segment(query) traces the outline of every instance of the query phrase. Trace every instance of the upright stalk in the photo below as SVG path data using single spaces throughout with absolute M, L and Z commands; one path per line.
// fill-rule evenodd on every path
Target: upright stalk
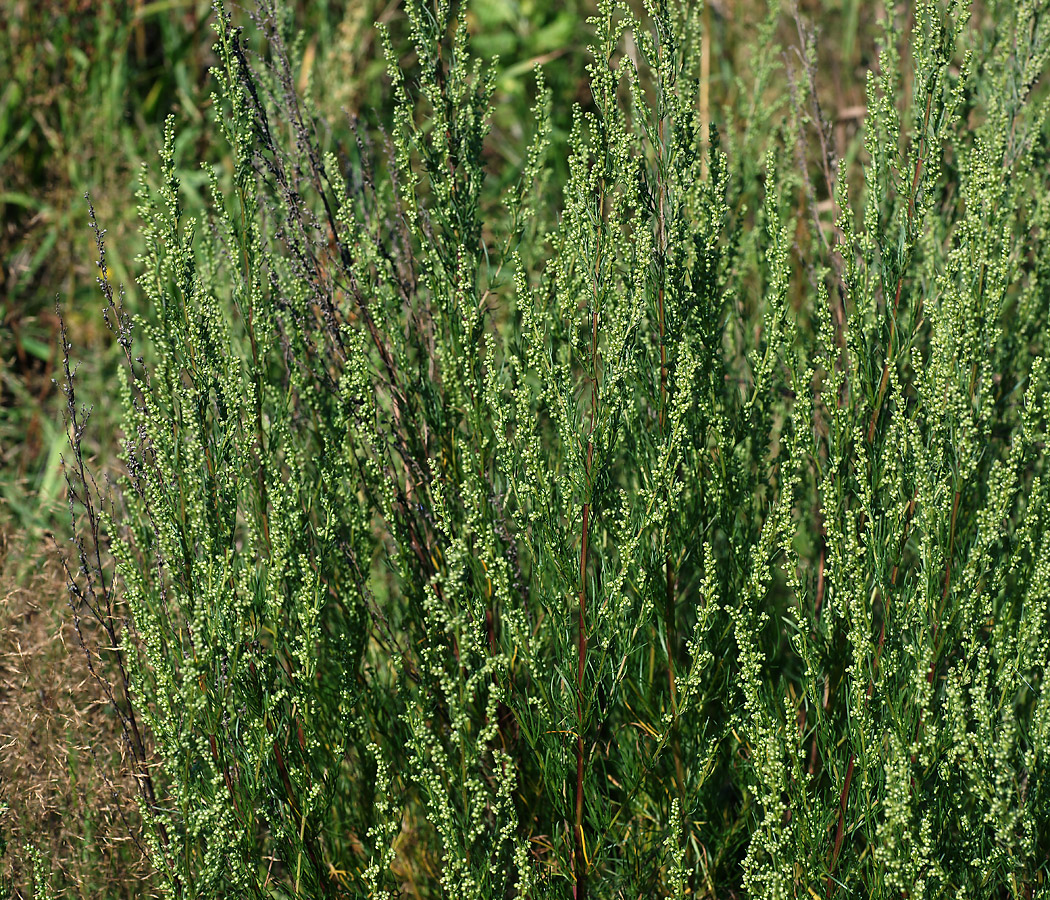
M 889 343 L 879 383 L 876 400 L 869 423 L 867 434 L 868 445 L 873 444 L 875 432 L 889 380 L 889 368 L 892 362 L 896 347 L 895 340 L 897 316 L 899 309 L 905 272 L 905 268 L 902 264 L 898 275 L 891 315 Z M 926 138 L 932 106 L 932 92 L 929 92 L 924 114 L 923 127 L 919 142 L 919 151 L 912 178 L 907 216 L 907 229 L 909 240 L 914 219 L 916 198 L 924 161 L 924 154 L 928 152 Z
M 584 687 L 587 650 L 586 623 L 587 595 L 587 567 L 591 505 L 590 496 L 592 477 L 594 443 L 593 438 L 599 402 L 598 359 L 598 313 L 599 295 L 598 284 L 601 266 L 601 224 L 598 226 L 591 319 L 592 332 L 591 353 L 592 378 L 591 393 L 591 409 L 585 465 L 587 500 L 583 503 L 580 563 L 580 577 L 577 634 L 578 663 L 577 670 L 577 710 L 576 775 L 574 836 L 574 856 L 575 900 L 585 900 L 587 893 L 587 859 L 583 823 L 583 814 L 585 783 L 585 757 L 584 734 L 585 716 Z M 604 180 L 599 197 L 599 224 L 602 220 L 604 202 Z
M 868 446 L 873 445 L 876 429 L 889 381 L 889 369 L 896 349 L 895 334 L 905 272 L 903 264 L 898 274 L 891 314 L 889 341 L 875 401 L 866 434 Z M 851 750 L 840 796 L 838 820 L 826 886 L 826 897 L 830 900 L 834 890 L 833 874 L 840 852 L 844 833 L 850 786 L 855 760 L 855 750 Z M 925 106 L 922 132 L 920 136 L 918 156 L 913 170 L 907 215 L 907 228 L 909 235 L 914 221 L 915 206 L 925 155 L 928 151 L 926 137 L 932 106 L 932 92 L 930 92 Z M 873 684 L 869 683 L 867 697 L 872 695 Z M 878 647 L 880 652 L 885 631 Z M 894 580 L 897 573 L 896 565 L 893 571 Z
M 586 898 L 587 859 L 583 825 L 583 815 L 585 768 L 584 727 L 584 679 L 587 650 L 586 623 L 587 580 L 587 556 L 588 550 L 590 502 L 585 502 L 583 506 L 582 538 L 580 564 L 580 584 L 577 635 L 578 658 L 577 681 L 577 724 L 575 813 L 574 834 L 575 838 L 574 871 L 576 886 L 574 897 L 578 900 Z M 589 479 L 593 458 L 593 440 L 589 438 L 587 453 L 587 473 Z
M 668 376 L 665 315 L 665 289 L 667 244 L 665 216 L 666 185 L 663 171 L 664 161 L 664 118 L 662 114 L 658 126 L 659 144 L 657 169 L 658 193 L 657 245 L 658 249 L 658 291 L 657 295 L 660 363 L 660 402 L 658 418 L 661 441 L 666 437 L 666 417 Z M 662 539 L 664 548 L 665 590 L 665 636 L 667 647 L 667 673 L 672 716 L 676 723 L 678 715 L 674 649 L 676 644 L 675 609 L 676 578 L 668 541 L 668 529 L 665 524 Z M 684 769 L 679 738 L 676 730 L 672 738 L 676 785 L 682 811 L 685 809 Z

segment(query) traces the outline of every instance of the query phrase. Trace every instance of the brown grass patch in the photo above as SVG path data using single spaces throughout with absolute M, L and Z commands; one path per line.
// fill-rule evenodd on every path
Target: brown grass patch
M 135 787 L 122 763 L 120 726 L 92 678 L 69 615 L 65 580 L 57 550 L 25 549 L 13 537 L 0 533 L 0 800 L 10 808 L 0 815 L 0 827 L 9 847 L 0 861 L 0 897 L 8 887 L 13 897 L 32 897 L 31 861 L 26 847 L 35 846 L 50 864 L 54 885 L 60 897 L 139 898 L 154 895 L 149 863 L 138 840 L 140 826 Z M 19 584 L 16 570 L 32 572 Z M 32 555 L 32 567 L 25 566 L 27 552 Z

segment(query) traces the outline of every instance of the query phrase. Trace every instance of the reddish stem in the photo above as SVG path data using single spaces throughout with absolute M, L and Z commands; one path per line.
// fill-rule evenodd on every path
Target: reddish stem
M 581 582 L 579 600 L 577 644 L 578 648 L 577 692 L 577 718 L 575 821 L 575 855 L 574 864 L 576 887 L 574 894 L 576 900 L 583 900 L 586 896 L 586 859 L 583 826 L 584 778 L 585 750 L 583 736 L 584 714 L 584 678 L 587 649 L 586 626 L 586 585 L 590 503 L 585 503 L 583 507 L 583 517 L 580 571 Z M 593 442 L 588 443 L 588 472 L 593 452 Z
M 584 719 L 585 714 L 584 685 L 587 650 L 586 625 L 587 581 L 587 565 L 591 503 L 589 498 L 583 505 L 580 563 L 580 579 L 577 636 L 578 659 L 577 676 L 577 713 L 576 780 L 574 836 L 574 900 L 585 900 L 587 892 L 587 864 L 583 825 L 584 785 L 585 770 Z M 598 366 L 598 280 L 601 261 L 601 234 L 599 230 L 592 311 L 592 343 L 591 347 L 592 377 L 591 410 L 585 468 L 588 492 L 591 484 L 594 446 L 593 435 L 596 422 L 599 399 Z M 599 212 L 603 212 L 604 198 L 599 200 Z
M 888 384 L 889 368 L 894 352 L 894 336 L 904 277 L 903 265 L 898 275 L 892 312 L 888 351 L 885 359 L 879 386 L 877 399 L 872 414 L 867 433 L 868 444 L 872 443 L 877 422 Z M 908 227 L 910 231 L 914 216 L 916 193 L 924 160 L 923 153 L 925 142 L 925 134 L 928 127 L 932 101 L 932 90 L 928 95 L 924 118 L 923 134 L 920 140 L 920 150 L 913 176 L 909 199 L 908 216 Z

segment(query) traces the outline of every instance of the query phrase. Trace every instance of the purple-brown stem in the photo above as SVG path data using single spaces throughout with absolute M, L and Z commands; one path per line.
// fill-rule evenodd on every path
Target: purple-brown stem
M 896 322 L 902 291 L 904 276 L 903 266 L 898 276 L 891 316 L 891 324 L 888 349 L 883 368 L 876 401 L 868 427 L 867 440 L 870 445 L 873 441 L 877 422 L 888 384 L 889 368 L 894 352 L 894 341 Z M 932 90 L 927 97 L 922 135 L 920 138 L 919 153 L 915 166 L 909 198 L 907 222 L 910 231 L 914 216 L 916 194 L 924 160 L 925 138 L 931 112 Z
M 905 273 L 903 267 L 898 275 L 891 315 L 891 323 L 888 348 L 881 376 L 876 400 L 867 431 L 867 441 L 869 445 L 873 443 L 877 423 L 888 385 L 889 369 L 895 351 L 895 330 Z M 844 831 L 849 789 L 855 760 L 855 751 L 851 751 L 840 799 L 839 817 L 827 882 L 827 898 L 832 897 L 834 881 L 832 876 L 839 852 Z M 932 105 L 932 90 L 928 95 L 924 115 L 924 122 L 910 190 L 907 220 L 909 230 L 914 220 L 916 194 L 923 166 L 927 131 Z M 879 647 L 881 652 L 885 631 L 885 621 Z M 872 694 L 873 684 L 869 683 L 868 698 Z M 893 575 L 898 570 L 895 565 Z
M 587 892 L 587 863 L 583 824 L 585 769 L 584 722 L 585 713 L 584 686 L 587 651 L 586 622 L 587 594 L 587 567 L 591 503 L 589 498 L 583 503 L 577 636 L 578 661 L 577 678 L 576 781 L 574 827 L 574 900 L 585 900 Z M 593 438 L 599 402 L 598 361 L 598 280 L 601 262 L 601 234 L 599 230 L 594 274 L 595 278 L 591 315 L 592 336 L 591 349 L 592 376 L 591 395 L 591 416 L 589 425 L 585 470 L 588 489 L 592 479 L 594 444 Z M 603 212 L 605 198 L 599 197 L 599 213 Z
M 658 196 L 657 245 L 659 249 L 659 281 L 657 297 L 660 359 L 660 403 L 658 421 L 662 438 L 666 430 L 666 416 L 668 376 L 665 309 L 666 235 L 665 211 L 666 185 L 663 177 L 662 162 L 664 139 L 664 121 L 661 117 L 658 127 L 660 159 L 657 166 Z M 676 645 L 675 610 L 675 595 L 676 577 L 665 530 L 664 537 L 665 555 L 665 635 L 667 647 L 667 673 L 672 716 L 676 722 L 678 713 L 674 649 Z M 676 731 L 672 738 L 672 744 L 678 793 L 684 811 L 684 768 L 682 759 L 680 742 Z
M 832 876 L 843 838 L 849 787 L 855 762 L 855 750 L 851 750 L 842 792 L 840 796 L 839 817 L 827 883 L 827 898 L 832 896 L 834 883 Z M 895 587 L 910 527 L 910 523 L 916 506 L 917 491 L 908 505 L 898 560 L 892 569 L 890 585 L 891 589 Z M 879 639 L 874 658 L 874 669 L 878 668 L 885 642 L 889 603 L 887 598 L 883 604 L 883 620 L 881 626 Z M 873 693 L 874 681 L 870 679 L 865 698 L 870 702 Z M 930 674 L 932 679 L 932 667 Z
M 574 831 L 575 841 L 574 866 L 576 886 L 574 894 L 576 900 L 586 900 L 586 861 L 583 822 L 585 752 L 583 736 L 584 714 L 584 678 L 587 649 L 586 626 L 586 584 L 590 502 L 583 505 L 583 520 L 580 570 L 581 582 L 579 598 L 577 644 L 578 648 L 577 693 L 577 718 L 575 821 Z M 593 442 L 588 442 L 588 472 L 593 452 Z

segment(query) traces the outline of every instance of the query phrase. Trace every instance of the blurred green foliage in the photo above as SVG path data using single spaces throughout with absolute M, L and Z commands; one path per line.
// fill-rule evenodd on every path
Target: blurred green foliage
M 202 101 L 210 52 L 206 2 L 178 2 L 98 4 L 69 1 L 40 4 L 20 1 L 4 3 L 0 18 L 0 176 L 0 498 L 0 517 L 10 519 L 9 527 L 35 534 L 52 520 L 61 494 L 60 452 L 66 440 L 51 378 L 61 354 L 54 306 L 58 296 L 76 332 L 86 375 L 105 397 L 104 382 L 113 370 L 100 326 L 84 194 L 90 193 L 114 240 L 110 261 L 114 277 L 131 286 L 129 264 L 138 250 L 133 210 L 128 195 L 134 169 L 157 152 L 156 122 L 173 109 L 178 109 L 190 137 L 203 120 Z M 109 434 L 107 409 L 99 408 L 100 435 Z

